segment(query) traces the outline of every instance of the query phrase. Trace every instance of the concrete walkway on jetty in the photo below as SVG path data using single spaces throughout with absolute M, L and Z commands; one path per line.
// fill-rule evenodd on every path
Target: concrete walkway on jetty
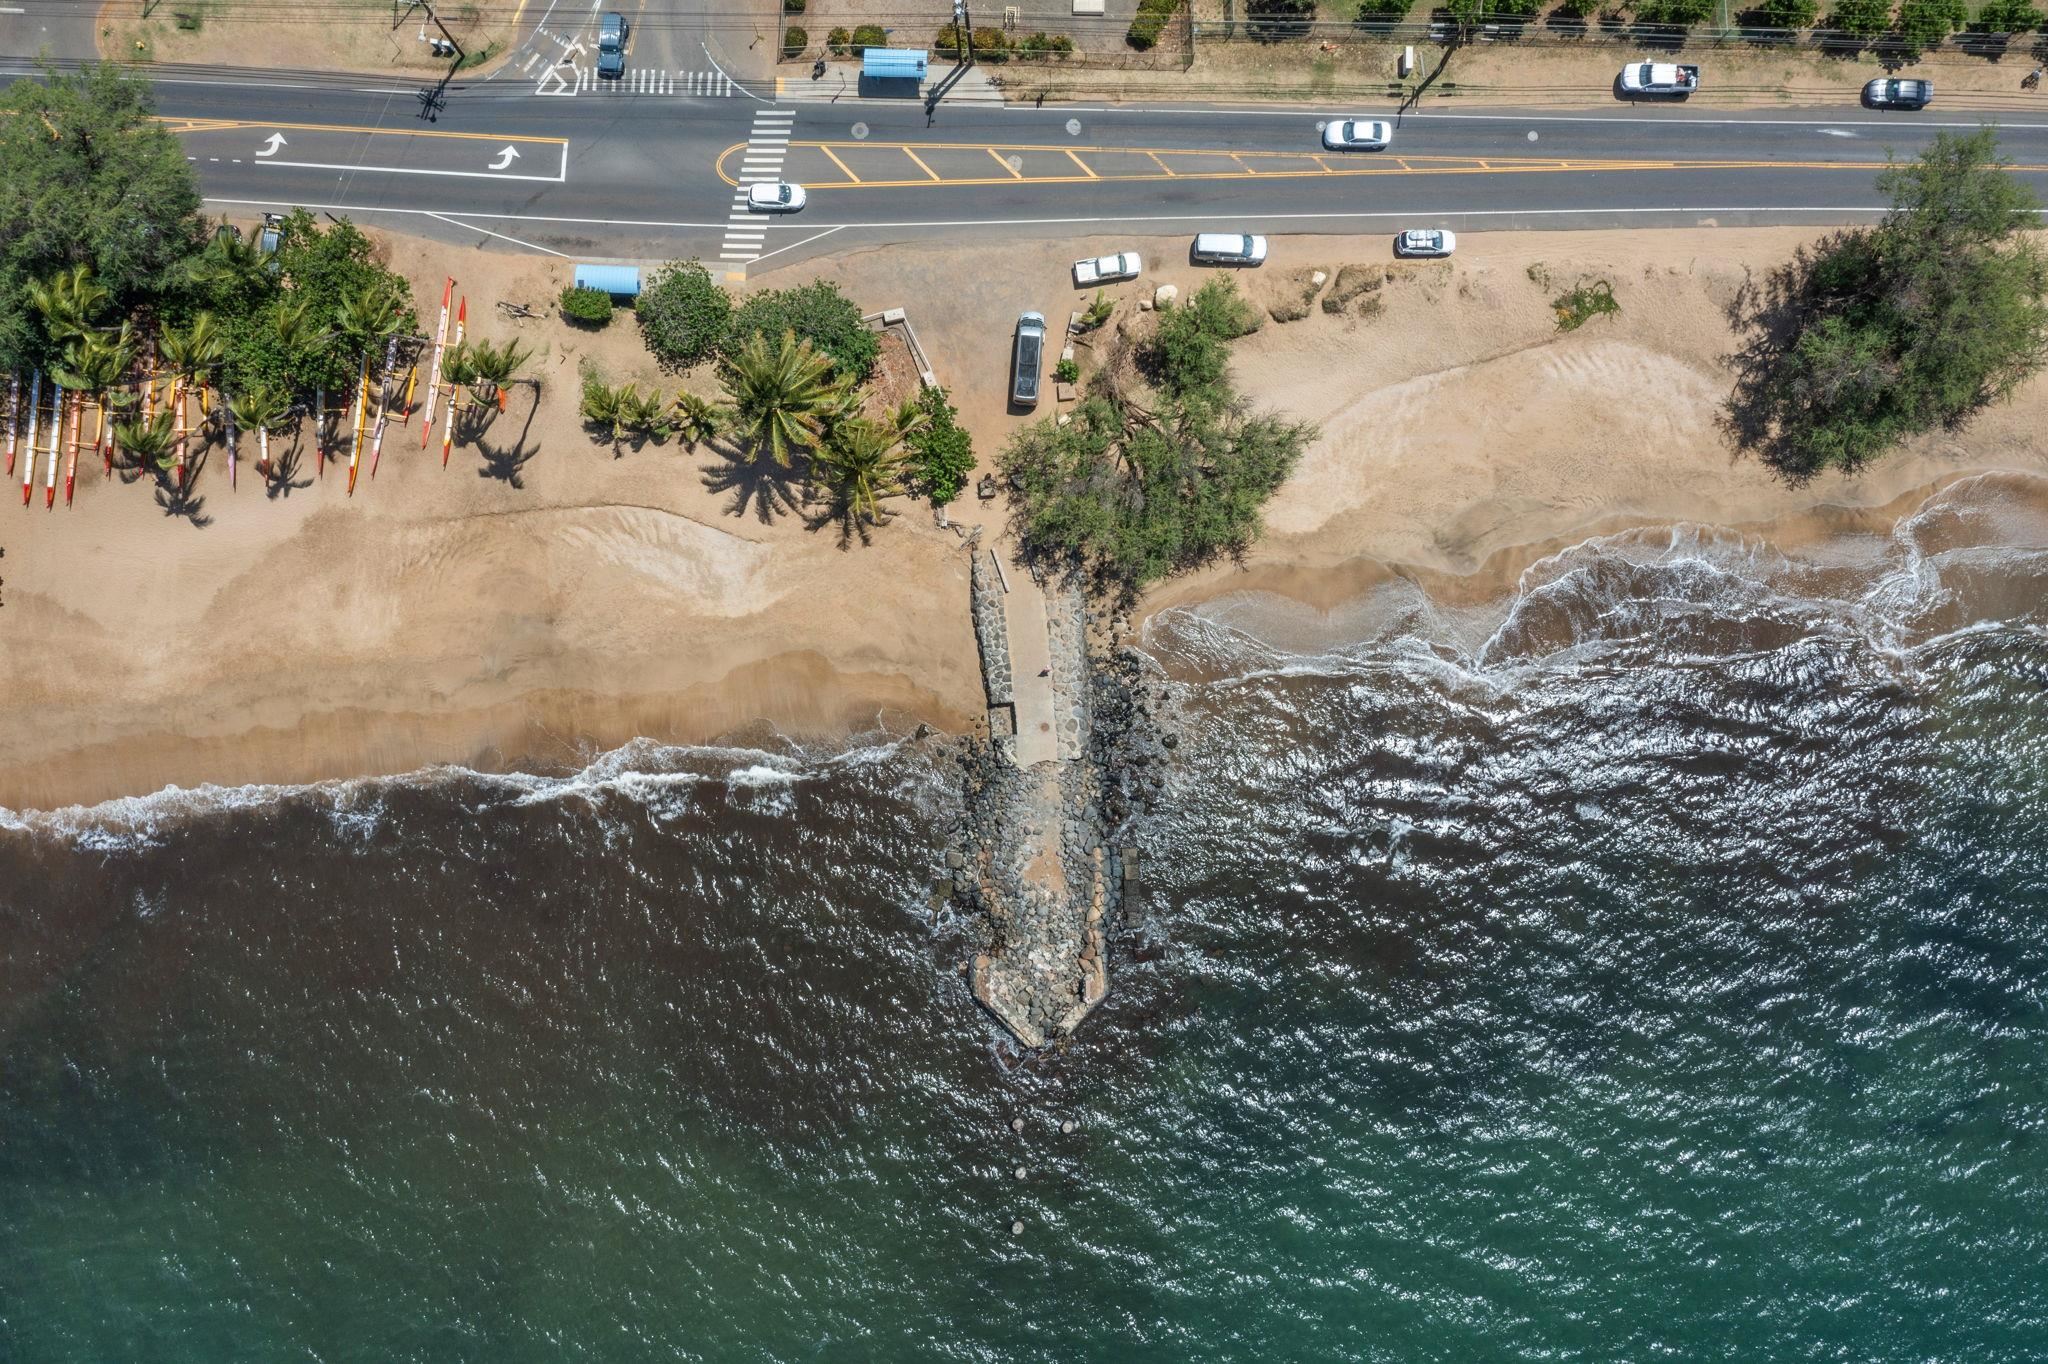
M 987 794 L 992 807 L 974 873 L 980 898 L 997 932 L 990 950 L 976 957 L 971 978 L 975 995 L 1023 1044 L 1036 1047 L 1072 1030 L 1108 992 L 1102 921 L 1118 882 L 1100 815 L 1100 777 L 1089 760 L 1089 682 L 1085 605 L 1076 586 L 1040 583 L 1015 555 L 985 548 L 972 546 L 972 603 L 989 704 L 990 735 L 1000 766 Z

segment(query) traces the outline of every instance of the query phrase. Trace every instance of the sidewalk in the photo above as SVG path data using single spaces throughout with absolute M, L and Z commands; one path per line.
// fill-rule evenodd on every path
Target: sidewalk
M 921 85 L 916 96 L 903 93 L 884 95 L 861 95 L 858 61 L 828 62 L 824 77 L 813 81 L 810 67 L 784 63 L 783 70 L 793 70 L 798 74 L 776 75 L 776 98 L 781 101 L 838 103 L 861 102 L 913 105 L 951 77 L 955 67 L 932 64 L 930 77 Z M 943 94 L 944 105 L 967 103 L 1003 104 L 1005 93 L 991 80 L 985 68 L 978 66 L 967 69 Z

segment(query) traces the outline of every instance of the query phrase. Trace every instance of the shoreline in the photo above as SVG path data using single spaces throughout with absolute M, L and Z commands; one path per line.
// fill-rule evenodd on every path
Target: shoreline
M 762 729 L 802 741 L 925 724 L 959 735 L 986 727 L 964 540 L 911 502 L 863 548 L 740 502 L 710 453 L 594 443 L 576 415 L 577 367 L 588 358 L 620 380 L 660 381 L 630 324 L 593 335 L 495 319 L 491 300 L 544 298 L 560 288 L 558 264 L 374 234 L 423 298 L 451 273 L 492 332 L 542 347 L 543 396 L 515 402 L 500 436 L 520 440 L 509 469 L 465 447 L 450 467 L 423 453 L 414 427 L 397 426 L 381 472 L 345 501 L 333 470 L 271 498 L 251 479 L 232 492 L 217 464 L 200 487 L 205 524 L 165 515 L 142 486 L 83 477 L 75 509 L 0 516 L 0 808 L 35 812 L 202 785 L 249 786 L 399 774 L 442 762 L 488 771 L 558 771 L 637 739 L 693 745 Z M 1939 487 L 1986 470 L 2047 474 L 2048 379 L 2038 378 L 1959 433 L 1936 433 L 1857 473 L 1793 487 L 1727 450 L 1715 422 L 1733 341 L 1728 308 L 1745 283 L 1815 234 L 1792 229 L 1650 229 L 1637 231 L 1473 234 L 1451 267 L 1390 268 L 1358 302 L 1267 325 L 1231 345 L 1231 366 L 1255 401 L 1317 425 L 1322 435 L 1266 511 L 1267 535 L 1244 556 L 1154 587 L 1129 615 L 1134 632 L 1163 609 L 1250 591 L 1270 592 L 1324 611 L 1402 578 L 1447 605 L 1498 599 L 1536 562 L 1588 537 L 1692 523 L 1791 547 L 1831 536 L 1883 532 Z M 937 262 L 881 247 L 765 273 L 755 288 L 829 278 L 865 308 L 896 306 L 938 276 L 965 279 L 946 308 L 912 316 L 984 465 L 1025 419 L 1007 412 L 1008 321 L 1027 303 L 1052 317 L 1075 296 L 1062 277 L 1075 254 L 1134 247 L 1165 261 L 1174 238 L 1092 239 L 960 250 Z M 1239 283 L 1254 303 L 1278 302 L 1308 269 L 1389 262 L 1385 238 L 1273 238 L 1273 261 Z M 1580 277 L 1612 279 L 1621 315 L 1559 335 L 1545 285 Z M 968 497 L 951 509 L 955 525 L 999 538 L 1007 509 Z M 1159 283 L 1192 287 L 1203 274 L 1169 263 L 1116 292 L 1126 308 Z

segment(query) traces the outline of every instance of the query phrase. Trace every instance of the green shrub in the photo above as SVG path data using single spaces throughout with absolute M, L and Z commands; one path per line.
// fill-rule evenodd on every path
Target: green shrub
M 1617 315 L 1621 309 L 1613 294 L 1611 284 L 1607 280 L 1582 281 L 1552 302 L 1557 319 L 1557 330 L 1561 332 L 1574 331 L 1596 316 Z
M 611 295 L 601 290 L 572 285 L 564 288 L 560 296 L 560 312 L 565 319 L 584 326 L 595 328 L 603 327 L 611 320 L 614 309 Z
M 1765 0 L 1759 11 L 1768 27 L 1784 30 L 1802 30 L 1811 26 L 1818 14 L 1817 0 Z
M 855 51 L 863 51 L 868 48 L 886 48 L 888 44 L 887 34 L 882 27 L 872 24 L 861 24 L 854 29 L 851 36 L 851 45 Z
M 673 371 L 686 370 L 712 355 L 724 341 L 733 318 L 733 303 L 725 290 L 713 282 L 704 266 L 695 260 L 664 265 L 641 295 L 635 308 L 646 346 L 664 367 Z
M 1008 39 L 1003 30 L 998 28 L 979 28 L 972 31 L 972 40 L 976 58 L 994 64 L 1005 62 L 1009 56 Z
M 1825 27 L 1862 39 L 1873 38 L 1883 33 L 1889 27 L 1891 15 L 1891 0 L 1836 0 L 1835 6 L 1825 21 Z
M 783 43 L 783 54 L 787 57 L 800 56 L 808 46 L 808 34 L 801 26 L 791 26 L 785 31 Z
M 836 26 L 829 31 L 826 41 L 827 48 L 832 56 L 843 58 L 851 54 L 851 35 L 848 29 L 842 26 Z
M 961 29 L 956 24 L 948 23 L 940 28 L 932 43 L 934 54 L 957 58 L 962 54 L 965 40 Z
M 786 289 L 765 291 L 748 298 L 731 316 L 723 346 L 730 353 L 756 333 L 773 342 L 789 331 L 831 359 L 835 374 L 854 383 L 864 382 L 871 372 L 879 351 L 879 337 L 862 322 L 859 308 L 832 283 L 820 280 Z
M 910 451 L 909 463 L 922 490 L 934 503 L 942 505 L 955 499 L 963 490 L 976 464 L 969 434 L 957 425 L 957 410 L 947 402 L 947 394 L 942 388 L 925 388 L 916 401 L 928 422 L 910 436 L 906 443 Z
M 1397 23 L 1406 18 L 1413 4 L 1413 0 L 1360 0 L 1357 12 L 1357 22 L 1369 24 L 1388 24 Z
M 1065 35 L 1048 35 L 1042 32 L 1035 32 L 1022 40 L 1013 51 L 1022 58 L 1041 60 L 1067 57 L 1074 49 L 1073 40 Z
M 1285 39 L 1306 37 L 1315 15 L 1315 0 L 1245 0 L 1247 35 L 1256 41 L 1270 42 Z
M 1072 358 L 1063 358 L 1057 362 L 1054 371 L 1054 377 L 1057 382 L 1071 384 L 1078 380 L 1080 372 L 1078 362 Z
M 1979 11 L 1971 28 L 1979 32 L 1992 33 L 2025 34 L 2041 27 L 2043 15 L 2030 0 L 1989 0 Z
M 1715 0 L 1636 0 L 1634 8 L 1637 20 L 1643 24 L 1679 28 L 1687 28 L 1705 21 L 1714 15 L 1716 8 Z
M 1964 24 L 1969 16 L 1964 0 L 1903 0 L 1898 13 L 1898 28 L 1902 36 L 1917 50 L 1938 46 L 1946 37 Z
M 793 15 L 800 15 L 805 12 L 806 0 L 783 0 L 783 9 L 785 13 Z
M 1167 24 L 1180 8 L 1181 0 L 1140 0 L 1138 11 L 1127 31 L 1126 40 L 1129 46 L 1139 51 L 1149 50 L 1156 45 Z

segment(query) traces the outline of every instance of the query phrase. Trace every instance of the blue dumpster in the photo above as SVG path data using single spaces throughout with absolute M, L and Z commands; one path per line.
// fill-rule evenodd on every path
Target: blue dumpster
M 574 287 L 600 290 L 615 298 L 636 298 L 641 291 L 640 273 L 637 267 L 578 263 L 573 268 Z
M 862 78 L 867 79 L 908 79 L 921 81 L 926 77 L 928 66 L 928 53 L 924 50 L 914 50 L 870 47 L 863 50 Z

